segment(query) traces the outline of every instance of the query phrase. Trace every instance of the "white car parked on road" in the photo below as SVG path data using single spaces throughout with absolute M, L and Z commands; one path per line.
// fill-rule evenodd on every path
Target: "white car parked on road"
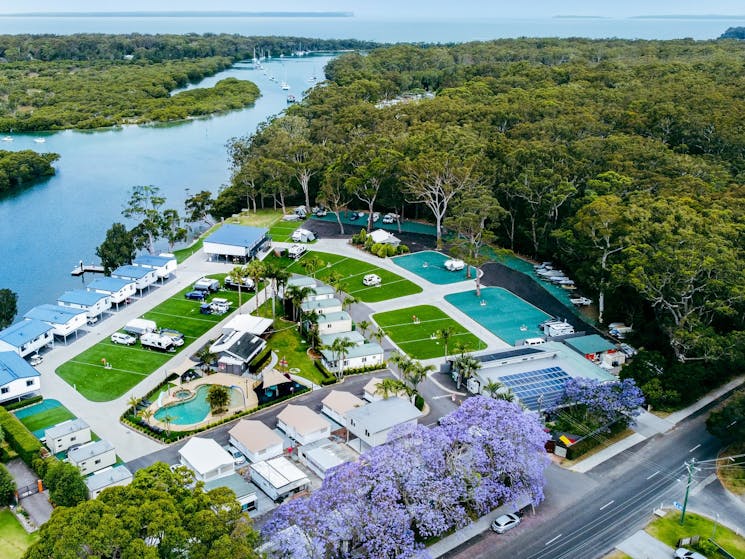
M 111 335 L 110 339 L 112 343 L 124 345 L 134 345 L 137 341 L 135 337 L 128 334 L 123 333 L 119 332 L 115 332 L 115 333 Z

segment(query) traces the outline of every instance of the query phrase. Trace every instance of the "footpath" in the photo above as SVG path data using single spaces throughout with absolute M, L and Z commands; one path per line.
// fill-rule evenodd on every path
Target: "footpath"
M 569 469 L 578 473 L 585 473 L 639 443 L 658 434 L 664 433 L 672 429 L 679 423 L 697 412 L 726 393 L 734 389 L 745 381 L 745 375 L 733 380 L 708 394 L 692 405 L 669 415 L 665 418 L 661 418 L 645 411 L 637 419 L 633 434 L 626 438 L 597 452 L 586 459 L 576 463 Z M 500 514 L 513 511 L 509 505 L 498 509 L 428 547 L 429 554 L 433 557 L 440 557 L 490 529 L 491 521 Z M 668 546 L 661 545 L 646 555 L 635 554 L 637 549 L 647 543 L 645 535 L 637 533 L 623 543 L 624 549 L 631 557 L 642 559 L 654 557 L 671 557 L 672 553 L 667 554 Z

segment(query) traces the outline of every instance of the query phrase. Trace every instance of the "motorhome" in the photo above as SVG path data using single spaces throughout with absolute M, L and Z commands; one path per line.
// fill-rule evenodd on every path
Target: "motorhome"
M 171 337 L 152 332 L 152 333 L 143 334 L 140 338 L 141 344 L 143 348 L 164 351 L 175 351 L 174 341 Z
M 307 249 L 304 245 L 294 244 L 288 248 L 288 255 L 290 258 L 297 259 L 301 257 L 307 250 Z
M 206 291 L 217 292 L 220 288 L 220 284 L 218 280 L 204 277 L 200 279 L 193 285 L 193 289 L 199 291 Z

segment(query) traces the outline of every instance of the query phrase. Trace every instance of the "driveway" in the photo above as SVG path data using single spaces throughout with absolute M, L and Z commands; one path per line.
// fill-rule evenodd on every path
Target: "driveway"
M 675 550 L 648 534 L 641 529 L 616 547 L 634 559 L 667 559 L 672 558 Z
M 48 499 L 48 490 L 41 493 L 37 493 L 21 500 L 20 506 L 28 512 L 30 521 L 34 528 L 38 528 L 48 520 L 52 514 L 53 508 Z M 36 473 L 23 462 L 20 458 L 16 458 L 7 463 L 6 466 L 16 482 L 16 486 L 19 488 L 37 483 L 38 477 Z

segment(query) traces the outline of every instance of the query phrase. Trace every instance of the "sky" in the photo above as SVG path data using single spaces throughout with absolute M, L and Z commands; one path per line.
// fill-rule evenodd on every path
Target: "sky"
M 745 15 L 745 4 L 740 0 L 628 0 L 621 2 L 614 0 L 530 0 L 523 2 L 509 0 L 403 0 L 284 0 L 280 3 L 250 0 L 212 0 L 207 4 L 202 0 L 128 0 L 124 2 L 88 0 L 1 0 L 0 13 L 10 13 L 44 11 L 167 11 L 186 10 L 190 11 L 219 10 L 246 11 L 350 11 L 360 17 L 408 17 L 425 19 L 444 18 L 464 19 L 486 17 L 520 18 L 552 17 L 558 15 L 572 15 L 618 17 L 625 17 L 637 15 L 698 15 L 705 14 L 728 15 Z

